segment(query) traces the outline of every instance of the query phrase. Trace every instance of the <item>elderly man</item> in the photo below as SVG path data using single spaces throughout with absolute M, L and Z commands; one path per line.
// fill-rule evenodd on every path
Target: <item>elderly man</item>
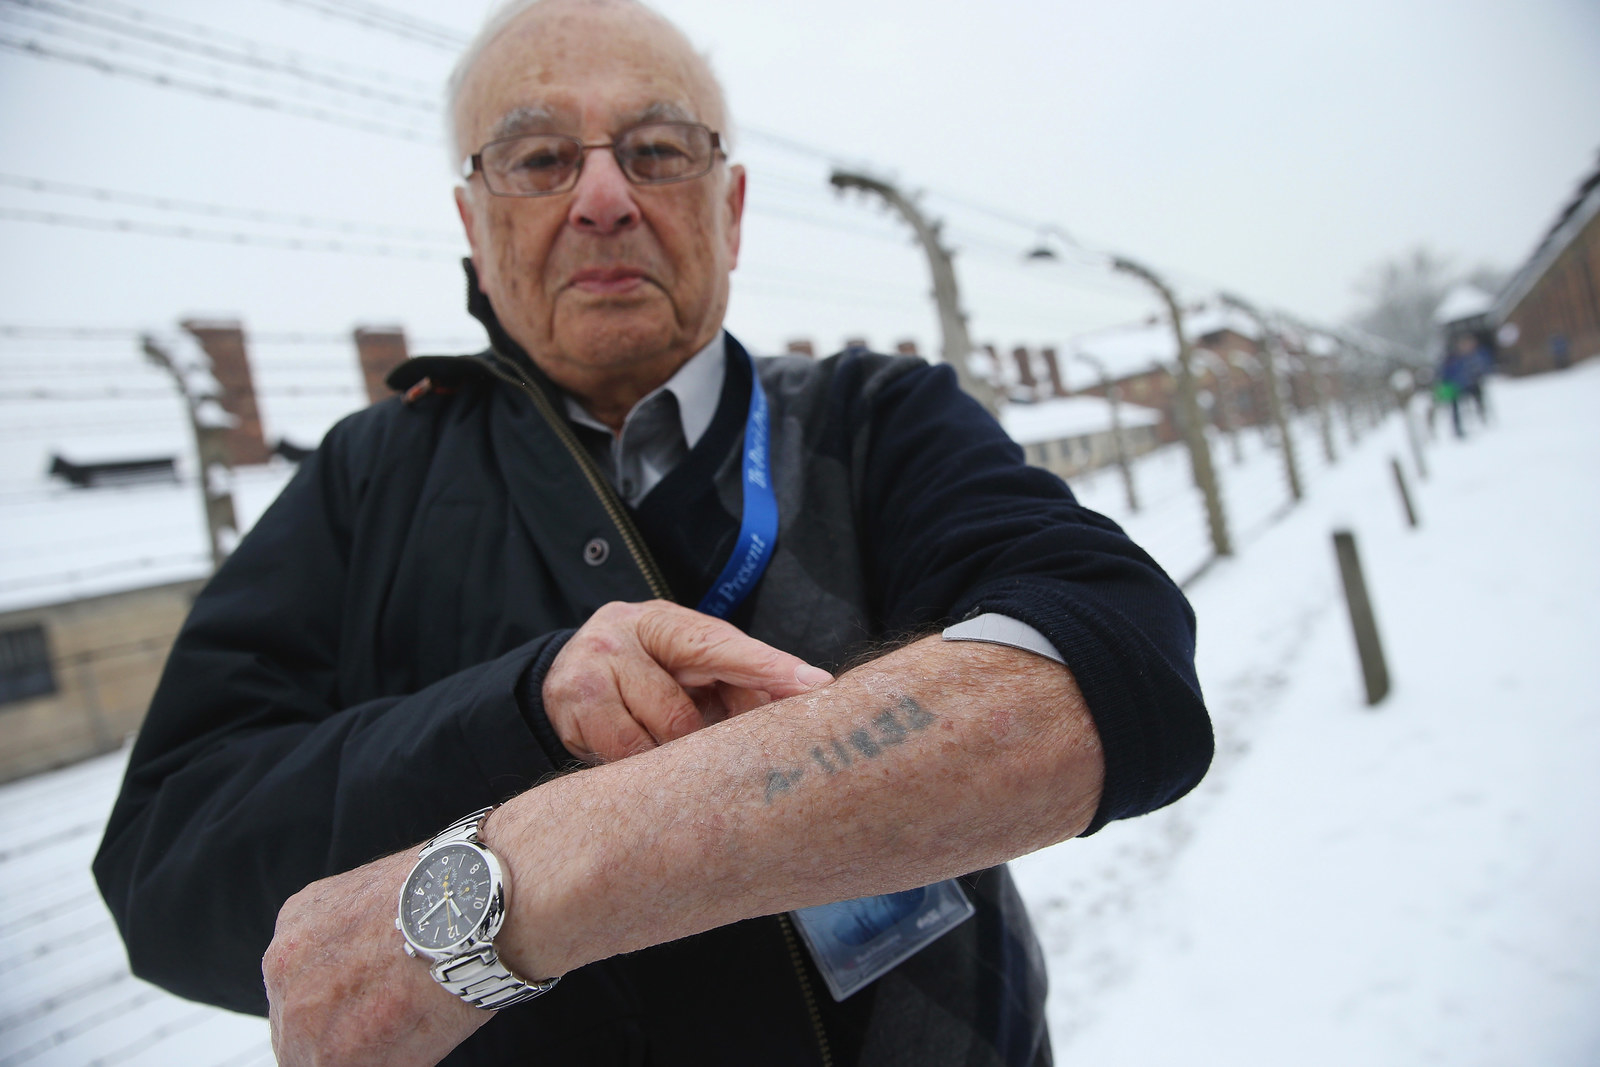
M 1060 481 L 1032 468 L 944 368 L 854 351 L 828 360 L 753 360 L 721 328 L 739 245 L 746 176 L 726 159 L 722 94 L 705 64 L 674 28 L 632 0 L 514 2 L 493 19 L 457 69 L 452 114 L 464 175 L 456 200 L 472 247 L 470 299 L 492 342 L 481 356 L 412 360 L 393 379 L 404 394 L 339 424 L 194 605 L 141 734 L 95 867 L 137 972 L 193 998 L 269 1015 L 283 1063 L 798 1064 L 1048 1064 L 1042 959 L 1003 861 L 1177 798 L 1204 773 L 1212 740 L 1192 668 L 1193 618 L 1173 583 L 1109 521 L 1079 508 Z

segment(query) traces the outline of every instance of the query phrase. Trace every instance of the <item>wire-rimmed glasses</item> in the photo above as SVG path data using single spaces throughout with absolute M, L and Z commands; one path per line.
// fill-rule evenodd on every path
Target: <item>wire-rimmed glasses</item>
M 722 148 L 719 133 L 699 123 L 660 122 L 633 126 L 606 142 L 586 143 L 575 137 L 553 134 L 533 134 L 504 138 L 489 142 L 463 163 L 462 176 L 468 180 L 474 172 L 481 174 L 489 191 L 498 196 L 535 197 L 564 193 L 576 185 L 587 150 L 609 148 L 625 178 L 637 185 L 665 184 L 690 180 L 708 173 Z

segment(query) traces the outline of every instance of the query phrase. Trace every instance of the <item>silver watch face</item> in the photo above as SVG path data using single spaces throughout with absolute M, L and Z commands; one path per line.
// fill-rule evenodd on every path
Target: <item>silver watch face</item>
M 435 953 L 448 950 L 477 934 L 487 918 L 497 910 L 493 906 L 496 872 L 491 870 L 491 859 L 487 854 L 466 843 L 453 843 L 442 846 L 417 865 L 409 876 L 401 895 L 400 912 L 402 933 L 417 947 Z

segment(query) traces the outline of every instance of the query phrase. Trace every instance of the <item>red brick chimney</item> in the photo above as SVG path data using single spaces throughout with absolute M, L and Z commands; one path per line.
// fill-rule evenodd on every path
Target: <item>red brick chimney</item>
M 241 324 L 236 321 L 213 321 L 187 320 L 180 324 L 198 343 L 209 358 L 213 375 L 222 388 L 221 405 L 236 421 L 236 425 L 227 431 L 224 441 L 231 465 L 235 467 L 264 464 L 271 454 L 264 438 L 248 355 Z
M 1029 351 L 1026 347 L 1018 346 L 1013 351 L 1013 357 L 1017 365 L 1020 379 L 1022 386 L 1030 392 L 1037 391 L 1037 382 L 1032 365 Z
M 815 358 L 815 351 L 813 343 L 810 339 L 795 339 L 787 342 L 786 349 L 787 354 L 795 354 Z
M 1052 396 L 1063 397 L 1070 395 L 1062 378 L 1057 351 L 1052 347 L 1045 347 L 1040 351 L 1045 361 L 1051 384 Z
M 408 346 L 403 328 L 395 326 L 356 327 L 354 337 L 358 359 L 369 402 L 375 403 L 393 394 L 384 381 L 390 371 L 408 358 Z

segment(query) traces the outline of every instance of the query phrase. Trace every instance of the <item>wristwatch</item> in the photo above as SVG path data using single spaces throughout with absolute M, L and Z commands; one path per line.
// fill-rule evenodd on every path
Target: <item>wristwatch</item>
M 516 976 L 500 961 L 493 940 L 503 924 L 506 912 L 505 880 L 497 859 L 478 835 L 491 806 L 462 817 L 427 842 L 402 888 L 395 925 L 404 937 L 406 954 L 434 961 L 430 972 L 443 988 L 472 1006 L 492 1011 L 524 1002 L 553 989 L 559 978 L 529 981 Z

